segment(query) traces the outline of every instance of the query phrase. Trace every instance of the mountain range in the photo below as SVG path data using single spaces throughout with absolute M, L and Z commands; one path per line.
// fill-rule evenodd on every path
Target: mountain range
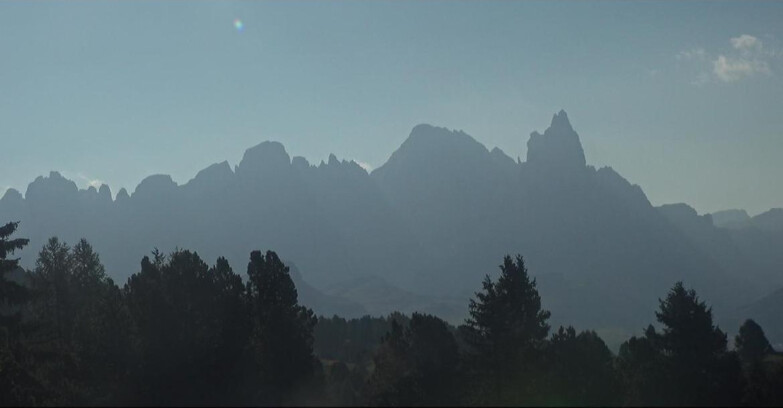
M 701 215 L 684 203 L 654 207 L 639 186 L 631 184 L 610 167 L 596 168 L 588 164 L 580 140 L 565 111 L 558 112 L 544 133 L 532 132 L 527 142 L 527 160 L 514 160 L 499 149 L 489 150 L 465 132 L 422 124 L 414 127 L 407 139 L 382 166 L 369 173 L 353 161 L 339 160 L 333 155 L 316 166 L 301 157 L 291 157 L 281 143 L 267 141 L 247 150 L 239 164 L 232 168 L 226 161 L 205 168 L 181 186 L 166 175 L 150 175 L 130 194 L 123 188 L 113 197 L 108 185 L 83 189 L 54 171 L 31 182 L 24 195 L 10 188 L 0 200 L 0 220 L 21 220 L 19 236 L 31 238 L 31 245 L 21 254 L 24 267 L 32 268 L 36 251 L 54 234 L 71 244 L 86 237 L 100 254 L 111 276 L 120 283 L 139 269 L 139 261 L 155 247 L 166 252 L 178 247 L 196 250 L 208 263 L 224 255 L 235 269 L 242 272 L 252 249 L 273 249 L 292 265 L 302 301 L 322 314 L 359 315 L 418 310 L 437 314 L 457 324 L 467 315 L 468 299 L 478 290 L 485 275 L 495 276 L 504 254 L 523 254 L 530 273 L 536 278 L 545 307 L 551 310 L 553 323 L 596 329 L 604 336 L 624 338 L 652 322 L 658 301 L 676 281 L 682 280 L 712 305 L 716 316 L 731 332 L 748 313 L 760 316 L 760 324 L 775 324 L 769 298 L 783 287 L 783 210 L 777 208 L 754 218 L 739 210 Z

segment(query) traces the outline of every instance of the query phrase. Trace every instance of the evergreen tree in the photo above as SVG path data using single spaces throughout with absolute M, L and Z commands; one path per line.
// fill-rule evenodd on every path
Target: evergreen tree
M 409 357 L 413 368 L 415 389 L 417 393 L 414 404 L 425 406 L 436 406 L 453 405 L 457 403 L 462 394 L 458 388 L 460 356 L 457 344 L 453 334 L 446 323 L 440 318 L 428 314 L 413 313 L 406 331 L 406 337 L 409 344 Z
M 146 257 L 142 261 L 141 272 L 132 276 L 124 288 L 136 335 L 139 360 L 134 375 L 139 404 L 216 404 L 221 401 L 238 402 L 226 398 L 235 394 L 240 371 L 238 361 L 246 345 L 246 336 L 241 326 L 245 311 L 242 295 L 241 278 L 233 273 L 225 260 L 221 259 L 215 267 L 209 268 L 194 251 L 178 250 L 166 257 L 156 253 L 155 262 Z
M 515 259 L 505 256 L 500 275 L 496 283 L 487 276 L 483 283 L 483 292 L 476 293 L 476 299 L 471 299 L 469 306 L 470 317 L 462 328 L 463 335 L 474 356 L 476 403 L 507 404 L 517 405 L 535 403 L 539 386 L 536 382 L 541 369 L 541 357 L 549 329 L 547 321 L 551 313 L 541 308 L 541 301 L 534 279 L 530 279 L 522 257 L 518 254 Z
M 735 404 L 739 402 L 741 382 L 739 364 L 736 354 L 727 352 L 727 335 L 713 324 L 711 308 L 707 307 L 705 302 L 699 300 L 694 290 L 686 290 L 679 281 L 671 290 L 666 299 L 660 301 L 660 311 L 655 313 L 658 321 L 664 325 L 661 341 L 661 350 L 671 364 L 670 378 L 672 381 L 673 395 L 679 396 L 678 402 L 690 405 L 701 404 Z
M 30 315 L 37 329 L 31 340 L 37 357 L 36 366 L 56 398 L 53 402 L 69 404 L 106 403 L 116 402 L 124 392 L 130 348 L 128 316 L 123 307 L 118 288 L 107 276 L 98 256 L 87 241 L 83 239 L 73 248 L 55 238 L 51 238 L 39 254 L 35 269 L 30 277 L 34 298 L 30 306 Z
M 0 227 L 0 406 L 11 406 L 36 405 L 47 395 L 39 378 L 35 375 L 29 362 L 30 356 L 28 348 L 25 344 L 25 334 L 21 327 L 21 316 L 20 309 L 29 299 L 29 291 L 15 279 L 10 276 L 13 272 L 19 272 L 18 258 L 9 258 L 15 251 L 23 249 L 30 241 L 20 238 L 11 238 L 18 227 L 18 222 L 11 222 Z
M 388 406 L 436 406 L 453 405 L 457 403 L 461 394 L 457 388 L 458 383 L 459 353 L 455 338 L 444 321 L 434 316 L 414 312 L 407 327 L 403 329 L 401 324 L 393 319 L 390 332 L 386 335 L 374 358 L 374 371 L 368 382 L 367 393 L 368 401 L 371 405 Z
M 611 352 L 601 338 L 594 331 L 584 331 L 578 334 L 573 327 L 561 328 L 553 335 L 547 347 L 546 357 L 547 361 L 546 368 L 549 375 L 549 393 L 546 403 L 558 405 L 603 406 L 616 405 L 619 401 L 618 389 L 620 385 L 613 366 L 614 361 Z
M 679 281 L 661 302 L 656 317 L 663 326 L 663 331 L 659 335 L 652 326 L 647 330 L 643 342 L 632 337 L 634 348 L 629 340 L 621 349 L 621 359 L 625 361 L 626 370 L 647 370 L 654 375 L 654 385 L 643 381 L 629 386 L 629 394 L 655 398 L 651 400 L 635 401 L 645 404 L 720 405 L 732 405 L 740 402 L 742 386 L 739 361 L 735 353 L 728 351 L 726 334 L 713 324 L 711 309 L 699 299 L 694 290 L 686 290 Z M 646 379 L 651 377 L 643 372 L 630 374 L 631 378 Z M 628 363 L 641 360 L 645 365 L 634 366 Z
M 34 363 L 38 374 L 52 394 L 50 403 L 57 405 L 70 405 L 84 402 L 86 391 L 77 373 L 80 363 L 78 353 L 74 348 L 73 339 L 75 334 L 76 304 L 78 297 L 71 282 L 72 265 L 71 248 L 56 237 L 51 237 L 39 252 L 35 268 L 30 277 L 33 298 L 29 306 L 31 320 L 35 328 L 35 334 L 31 340 L 34 345 L 33 349 L 36 359 Z
M 408 358 L 408 353 L 410 345 L 405 337 L 403 327 L 396 321 L 392 320 L 391 329 L 383 338 L 381 346 L 377 351 L 373 359 L 375 367 L 367 385 L 366 393 L 368 404 L 374 406 L 399 406 L 414 405 L 414 393 L 412 379 L 412 367 Z
M 641 337 L 634 336 L 621 345 L 616 362 L 617 371 L 622 379 L 622 390 L 624 391 L 623 404 L 630 406 L 651 405 L 655 406 L 666 405 L 674 405 L 666 387 L 668 379 L 666 370 L 667 364 L 664 357 L 660 351 L 659 336 L 652 325 L 649 325 Z
M 18 222 L 12 222 L 0 227 L 0 327 L 8 328 L 18 322 L 19 314 L 16 308 L 28 299 L 28 294 L 26 289 L 16 281 L 10 279 L 10 274 L 15 271 L 19 270 L 18 259 L 7 257 L 16 251 L 24 248 L 28 244 L 29 240 L 21 238 L 10 239 L 18 227 Z
M 280 260 L 275 252 L 267 251 L 265 255 L 258 251 L 253 251 L 248 266 L 247 294 L 252 322 L 251 349 L 260 374 L 260 392 L 254 397 L 261 402 L 276 404 L 293 402 L 291 398 L 296 390 L 309 383 L 320 368 L 319 363 L 313 354 L 313 329 L 318 320 L 311 310 L 298 304 L 297 292 L 289 273 L 289 268 Z

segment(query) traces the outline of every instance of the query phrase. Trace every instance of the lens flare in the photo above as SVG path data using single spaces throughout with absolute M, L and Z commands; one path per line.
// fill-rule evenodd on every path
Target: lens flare
M 242 21 L 239 19 L 235 19 L 233 23 L 236 30 L 241 32 L 242 31 L 244 26 Z

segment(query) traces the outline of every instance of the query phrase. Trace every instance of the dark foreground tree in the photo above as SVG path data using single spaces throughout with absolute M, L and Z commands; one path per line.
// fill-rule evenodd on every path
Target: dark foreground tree
M 28 294 L 25 288 L 10 276 L 14 272 L 19 271 L 19 259 L 15 258 L 8 258 L 16 251 L 24 248 L 28 244 L 29 240 L 21 238 L 11 238 L 18 227 L 18 221 L 0 226 L 0 327 L 8 329 L 19 322 L 19 313 L 18 306 L 24 303 L 28 298 Z
M 458 388 L 459 372 L 459 352 L 455 338 L 444 321 L 434 316 L 414 312 L 406 328 L 393 319 L 391 331 L 384 337 L 383 342 L 374 359 L 374 371 L 368 382 L 366 393 L 369 405 L 388 406 L 435 406 L 454 405 L 458 403 L 462 394 Z
M 138 398 L 137 403 L 176 405 L 239 403 L 234 398 L 242 374 L 239 365 L 247 338 L 247 331 L 243 325 L 245 312 L 242 296 L 241 278 L 233 273 L 224 259 L 219 259 L 215 267 L 209 268 L 194 251 L 177 250 L 166 258 L 157 253 L 153 261 L 146 257 L 142 261 L 141 272 L 132 276 L 125 287 L 126 300 L 133 320 L 137 341 L 138 364 L 132 370 Z
M 253 251 L 248 266 L 247 296 L 252 327 L 250 342 L 251 358 L 257 369 L 258 382 L 252 397 L 255 402 L 267 404 L 280 404 L 301 402 L 292 399 L 297 391 L 304 392 L 305 388 L 312 386 L 320 369 L 319 363 L 313 353 L 313 329 L 317 321 L 312 310 L 298 304 L 298 295 L 287 266 L 281 261 L 275 252 L 267 251 L 265 255 L 258 251 Z
M 549 342 L 546 352 L 546 371 L 548 375 L 546 404 L 550 405 L 585 406 L 601 406 L 614 405 L 620 402 L 620 383 L 613 366 L 614 360 L 612 353 L 600 337 L 594 331 L 584 331 L 578 334 L 573 327 L 561 328 L 553 335 Z
M 29 338 L 36 356 L 35 366 L 52 394 L 52 403 L 63 404 L 100 404 L 123 401 L 128 392 L 126 371 L 130 356 L 130 321 L 124 306 L 119 288 L 107 276 L 98 256 L 86 240 L 82 240 L 73 248 L 55 238 L 51 238 L 39 253 L 35 269 L 30 276 L 31 288 L 34 296 L 29 308 L 29 317 L 36 330 Z
M 27 363 L 30 358 L 30 353 L 26 344 L 25 334 L 21 327 L 21 308 L 29 299 L 29 294 L 25 287 L 18 282 L 18 278 L 22 275 L 18 264 L 19 258 L 9 258 L 15 251 L 23 249 L 30 241 L 20 238 L 11 238 L 18 226 L 18 221 L 0 226 L 0 406 L 10 406 L 33 405 L 41 402 L 45 394 L 41 381 L 35 375 Z M 17 273 L 16 279 L 10 275 Z
M 727 351 L 727 335 L 713 324 L 711 309 L 701 301 L 693 290 L 686 290 L 679 281 L 670 291 L 666 299 L 660 301 L 660 309 L 656 314 L 657 319 L 663 326 L 663 331 L 659 335 L 651 325 L 647 330 L 643 339 L 632 338 L 622 346 L 620 355 L 621 365 L 627 370 L 624 374 L 630 381 L 628 395 L 640 399 L 625 401 L 633 404 L 716 405 L 733 405 L 740 402 L 742 385 L 739 360 L 736 353 Z
M 461 329 L 472 354 L 471 360 L 474 370 L 470 381 L 474 392 L 470 403 L 511 405 L 534 404 L 540 400 L 542 361 L 542 355 L 549 329 L 547 321 L 551 313 L 541 308 L 541 299 L 537 290 L 535 279 L 530 279 L 522 257 L 518 255 L 515 259 L 505 256 L 500 275 L 496 283 L 487 276 L 483 283 L 483 291 L 476 293 L 476 299 L 470 299 L 470 317 Z

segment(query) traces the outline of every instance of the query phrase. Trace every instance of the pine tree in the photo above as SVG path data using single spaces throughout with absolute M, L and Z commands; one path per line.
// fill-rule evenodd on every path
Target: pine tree
M 458 389 L 459 352 L 455 338 L 444 321 L 434 316 L 414 312 L 405 328 L 395 319 L 391 320 L 391 329 L 384 337 L 381 345 L 374 355 L 374 370 L 368 382 L 367 395 L 369 404 L 380 406 L 446 406 L 456 404 L 461 393 Z
M 134 374 L 138 397 L 137 403 L 186 405 L 197 404 L 217 404 L 235 391 L 239 370 L 236 366 L 247 343 L 247 337 L 241 326 L 246 315 L 241 278 L 232 271 L 225 259 L 220 259 L 217 265 L 211 268 L 193 251 L 178 250 L 165 257 L 158 251 L 153 252 L 153 262 L 146 256 L 141 262 L 141 272 L 132 276 L 125 287 L 126 299 L 138 340 L 139 363 Z
M 252 323 L 251 347 L 253 351 L 253 359 L 258 364 L 260 372 L 260 394 L 255 397 L 263 403 L 289 403 L 294 391 L 312 379 L 318 368 L 318 361 L 313 354 L 313 329 L 317 320 L 312 310 L 298 304 L 298 295 L 287 266 L 280 260 L 275 252 L 269 251 L 264 255 L 259 251 L 252 251 L 247 271 L 248 276 L 247 291 Z
M 410 345 L 405 337 L 403 327 L 396 321 L 392 319 L 390 331 L 383 337 L 381 345 L 374 355 L 374 371 L 367 384 L 366 391 L 368 405 L 374 406 L 395 406 L 418 405 L 413 400 L 413 396 L 416 392 L 412 383 L 412 367 L 408 357 Z
M 40 403 L 46 394 L 42 383 L 29 365 L 29 350 L 24 344 L 24 335 L 21 331 L 20 307 L 30 300 L 29 291 L 16 280 L 11 280 L 9 275 L 19 270 L 19 258 L 9 258 L 15 251 L 23 249 L 30 241 L 20 238 L 11 238 L 18 227 L 19 222 L 11 222 L 0 227 L 0 406 L 13 406 L 34 405 Z
M 505 256 L 500 275 L 496 283 L 487 276 L 483 283 L 483 292 L 476 293 L 476 299 L 471 299 L 469 306 L 470 317 L 462 328 L 463 334 L 474 355 L 474 364 L 477 370 L 474 383 L 478 392 L 476 396 L 477 403 L 510 404 L 525 404 L 534 403 L 537 396 L 537 376 L 540 371 L 541 357 L 549 329 L 547 321 L 551 313 L 541 308 L 541 299 L 537 290 L 535 279 L 530 279 L 522 257 L 518 254 L 515 259 Z
M 24 287 L 14 280 L 10 280 L 10 274 L 19 269 L 19 259 L 7 258 L 16 251 L 22 249 L 28 244 L 29 240 L 21 238 L 10 239 L 18 227 L 19 222 L 12 222 L 0 227 L 0 327 L 4 327 L 8 328 L 18 322 L 19 318 L 19 314 L 16 308 L 27 300 L 29 296 L 28 291 Z
M 633 338 L 621 347 L 620 360 L 627 378 L 643 379 L 628 387 L 630 395 L 643 396 L 654 400 L 638 400 L 630 403 L 655 404 L 711 405 L 729 405 L 740 403 L 742 385 L 739 360 L 736 353 L 728 351 L 726 334 L 713 324 L 711 308 L 698 298 L 694 290 L 686 290 L 681 282 L 677 282 L 665 299 L 659 301 L 659 310 L 656 314 L 657 319 L 663 326 L 662 332 L 658 334 L 651 325 L 646 332 L 643 340 Z M 631 365 L 632 361 L 644 361 L 644 365 Z M 646 347 L 630 347 L 634 345 Z
M 613 367 L 614 360 L 611 352 L 601 338 L 594 331 L 584 331 L 578 334 L 573 327 L 561 328 L 553 335 L 547 347 L 546 355 L 547 361 L 546 368 L 549 375 L 549 388 L 547 402 L 560 405 L 603 406 L 615 405 L 619 400 L 618 389 L 620 384 Z
M 686 290 L 680 281 L 670 291 L 666 299 L 660 301 L 660 311 L 655 313 L 658 321 L 664 325 L 661 341 L 661 350 L 671 364 L 671 375 L 673 395 L 680 397 L 678 402 L 686 404 L 722 404 L 739 402 L 740 372 L 739 362 L 735 353 L 727 352 L 727 335 L 713 324 L 712 312 L 705 302 L 700 301 L 694 290 Z

